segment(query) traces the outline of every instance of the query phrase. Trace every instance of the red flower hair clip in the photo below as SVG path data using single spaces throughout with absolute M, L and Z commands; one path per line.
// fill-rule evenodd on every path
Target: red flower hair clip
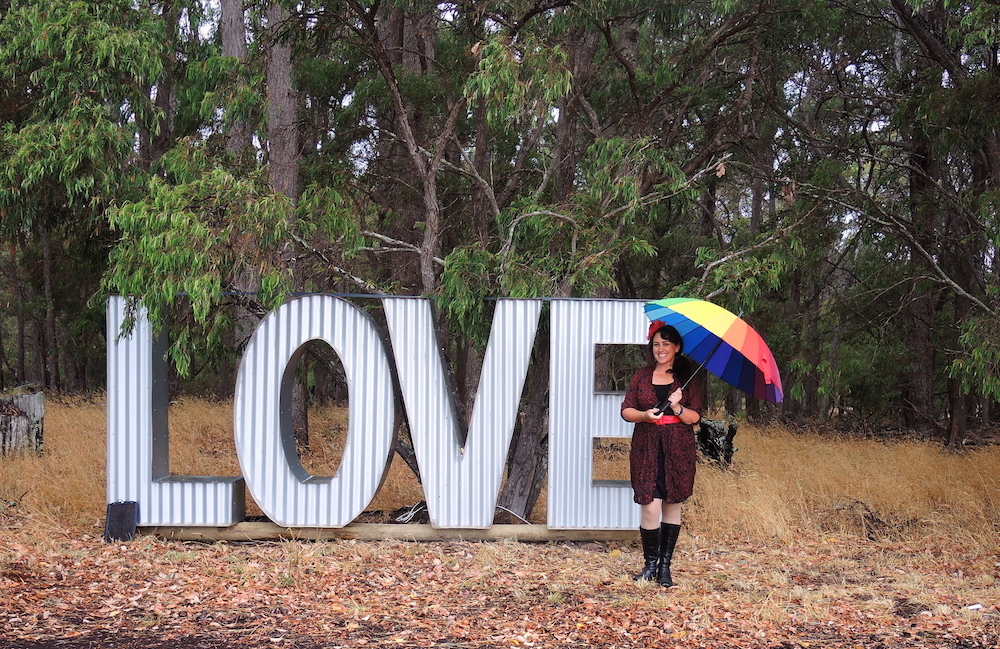
M 666 326 L 666 323 L 659 319 L 651 322 L 647 336 L 647 340 L 651 340 L 656 331 L 665 326 Z

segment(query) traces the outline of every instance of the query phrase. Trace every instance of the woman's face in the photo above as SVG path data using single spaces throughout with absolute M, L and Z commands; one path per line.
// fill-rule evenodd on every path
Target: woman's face
M 654 335 L 652 341 L 652 351 L 654 358 L 658 364 L 672 364 L 674 358 L 680 349 L 678 345 L 664 338 L 658 330 Z

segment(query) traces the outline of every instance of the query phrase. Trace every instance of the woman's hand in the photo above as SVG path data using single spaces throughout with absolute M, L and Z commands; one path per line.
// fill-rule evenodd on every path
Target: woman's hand
M 644 422 L 653 423 L 657 423 L 662 417 L 666 415 L 666 412 L 657 411 L 655 407 L 645 411 L 640 411 L 640 413 Z
M 622 415 L 625 420 L 634 423 L 657 423 L 665 413 L 658 412 L 655 407 L 648 410 L 641 410 L 634 408 L 627 408 L 622 411 Z
M 680 408 L 679 404 L 683 397 L 682 389 L 677 389 L 668 396 L 667 405 L 667 410 L 669 410 L 669 414 L 675 414 L 679 412 Z

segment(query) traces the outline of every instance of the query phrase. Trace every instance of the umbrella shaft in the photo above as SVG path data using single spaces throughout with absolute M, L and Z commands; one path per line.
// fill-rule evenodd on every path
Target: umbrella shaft
M 687 387 L 699 371 L 703 368 L 716 352 L 723 342 L 722 338 L 720 337 L 715 346 L 698 367 L 683 384 L 680 389 L 683 390 Z M 658 403 L 656 408 L 658 414 L 668 407 L 667 399 L 662 402 Z

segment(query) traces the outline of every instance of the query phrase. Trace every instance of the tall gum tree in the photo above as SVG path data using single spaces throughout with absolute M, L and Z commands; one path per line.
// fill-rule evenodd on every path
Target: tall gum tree
M 18 93 L 23 103 L 4 125 L 0 180 L 1 233 L 7 241 L 41 240 L 45 314 L 45 387 L 60 388 L 60 346 L 54 270 L 55 237 L 72 237 L 99 229 L 101 210 L 114 199 L 135 191 L 133 144 L 142 125 L 155 123 L 156 110 L 144 90 L 163 73 L 163 56 L 158 44 L 163 42 L 163 25 L 129 3 L 84 3 L 53 0 L 38 3 L 11 3 L 0 27 L 0 63 L 7 88 Z

